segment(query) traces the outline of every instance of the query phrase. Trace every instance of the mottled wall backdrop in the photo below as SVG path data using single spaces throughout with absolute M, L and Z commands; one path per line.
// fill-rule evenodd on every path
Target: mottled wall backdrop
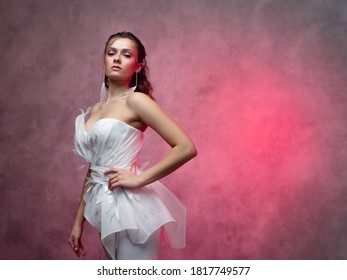
M 78 0 L 4 1 L 0 3 L 1 26 L 0 48 L 1 76 L 0 132 L 1 150 L 0 183 L 0 259 L 77 259 L 66 242 L 75 216 L 85 170 L 76 169 L 84 163 L 73 154 L 74 119 L 80 108 L 85 108 L 97 101 L 102 78 L 102 53 L 105 41 L 113 32 L 127 30 L 137 34 L 147 48 L 150 73 L 158 103 L 183 126 L 195 142 L 199 151 L 198 157 L 162 181 L 186 204 L 188 213 L 187 248 L 177 251 L 164 246 L 160 252 L 160 259 L 347 259 L 347 2 L 330 0 L 203 0 L 168 1 L 160 0 Z M 168 145 L 152 132 L 147 132 L 142 160 L 154 163 L 168 151 Z M 86 224 L 83 236 L 88 259 L 104 259 L 97 232 Z

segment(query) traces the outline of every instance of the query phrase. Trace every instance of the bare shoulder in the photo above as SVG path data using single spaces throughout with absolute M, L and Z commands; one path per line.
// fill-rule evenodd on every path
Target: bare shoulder
M 143 93 L 139 92 L 135 92 L 129 95 L 127 100 L 127 104 L 130 109 L 137 117 L 140 120 L 144 123 L 154 128 L 159 121 L 167 120 L 169 118 L 166 114 L 158 104 L 151 98 L 147 95 Z
M 151 98 L 147 95 L 141 92 L 135 92 L 131 94 L 130 94 L 127 99 L 127 103 L 128 105 L 131 109 L 136 111 L 141 110 L 155 106 L 157 106 L 156 102 Z
M 134 92 L 128 96 L 127 101 L 129 105 L 137 105 L 139 102 L 140 104 L 144 102 L 154 102 L 154 100 L 152 99 L 147 95 L 141 92 Z

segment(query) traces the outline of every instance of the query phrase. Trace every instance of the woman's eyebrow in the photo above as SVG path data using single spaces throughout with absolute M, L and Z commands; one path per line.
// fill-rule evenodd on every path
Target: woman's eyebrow
M 122 52 L 125 51 L 129 52 L 133 52 L 131 49 L 125 48 L 121 50 Z M 118 51 L 118 49 L 113 47 L 109 47 L 109 50 L 116 51 Z

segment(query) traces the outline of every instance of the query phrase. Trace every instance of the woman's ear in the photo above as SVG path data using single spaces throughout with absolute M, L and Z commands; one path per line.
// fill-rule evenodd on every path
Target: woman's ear
M 134 72 L 139 73 L 140 72 L 143 66 L 143 63 L 138 63 L 137 66 L 136 71 Z

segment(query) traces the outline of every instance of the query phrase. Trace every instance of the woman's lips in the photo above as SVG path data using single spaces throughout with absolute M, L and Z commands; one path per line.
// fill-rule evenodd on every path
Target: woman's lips
M 110 68 L 115 71 L 121 70 L 121 67 L 117 66 L 114 66 Z

